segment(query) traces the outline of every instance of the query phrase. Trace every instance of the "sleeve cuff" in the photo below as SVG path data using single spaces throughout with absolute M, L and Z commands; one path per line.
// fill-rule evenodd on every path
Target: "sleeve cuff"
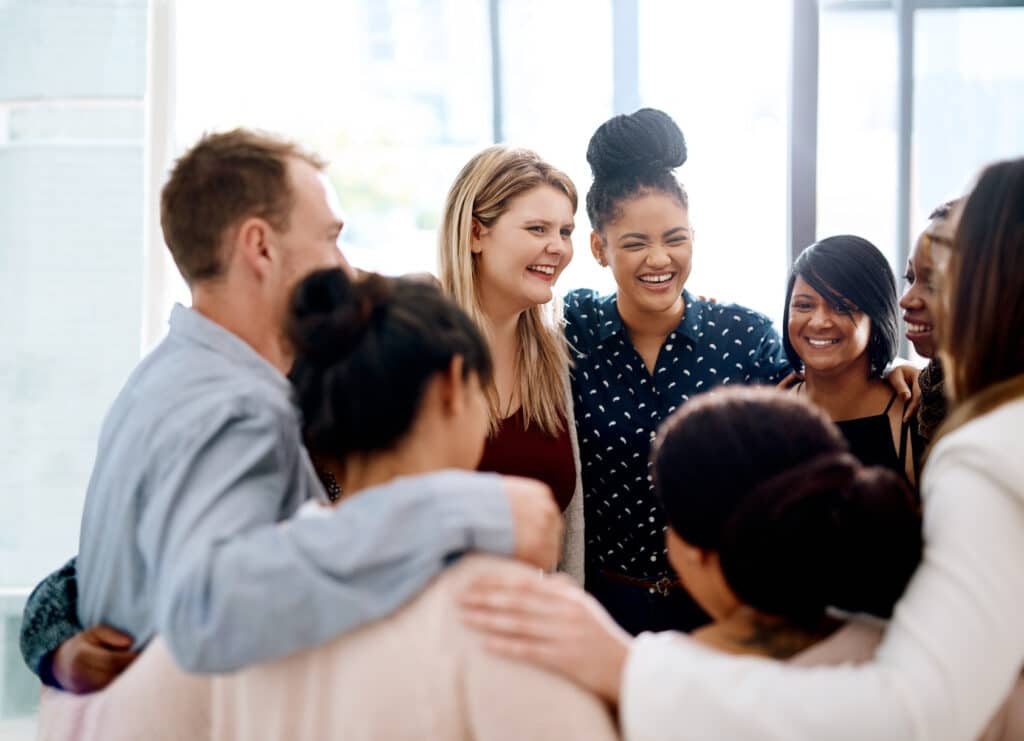
M 515 546 L 514 525 L 502 477 L 496 474 L 458 471 L 446 471 L 436 475 L 434 484 L 441 507 L 443 526 L 461 546 L 461 550 L 477 550 L 504 556 L 513 556 Z

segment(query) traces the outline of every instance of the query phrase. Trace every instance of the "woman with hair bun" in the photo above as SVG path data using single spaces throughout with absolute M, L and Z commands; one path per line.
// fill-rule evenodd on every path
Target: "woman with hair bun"
M 566 335 L 573 350 L 573 388 L 583 470 L 587 587 L 627 631 L 693 629 L 707 620 L 672 571 L 665 552 L 666 521 L 648 476 L 649 444 L 661 422 L 692 397 L 722 384 L 777 384 L 792 370 L 769 318 L 743 306 L 705 301 L 685 289 L 693 257 L 694 237 L 686 192 L 673 173 L 687 158 L 686 142 L 677 124 L 663 111 L 648 108 L 614 117 L 598 127 L 586 152 L 595 178 L 585 200 L 592 231 L 589 244 L 594 258 L 613 272 L 617 291 L 605 297 L 586 289 L 570 292 L 565 300 Z M 901 373 L 894 373 L 891 382 L 910 395 Z
M 864 466 L 848 452 L 846 443 L 822 411 L 800 398 L 774 390 L 731 388 L 706 394 L 677 411 L 661 428 L 653 453 L 655 488 L 668 516 L 668 557 L 686 587 L 713 619 L 713 623 L 692 633 L 694 639 L 726 652 L 789 659 L 827 636 L 841 624 L 828 608 L 888 618 L 920 560 L 922 548 L 920 511 L 913 493 L 899 476 L 885 468 Z
M 454 601 L 470 580 L 486 575 L 536 576 L 537 571 L 508 559 L 467 554 L 397 612 L 360 630 L 282 659 L 213 679 L 212 739 L 224 740 L 415 739 L 584 738 L 610 741 L 617 736 L 607 711 L 596 698 L 562 678 L 522 664 L 512 664 L 483 652 L 479 638 L 461 626 Z M 487 344 L 474 322 L 434 284 L 419 280 L 386 278 L 371 274 L 353 283 L 338 269 L 312 274 L 299 285 L 292 302 L 289 338 L 297 353 L 292 379 L 303 415 L 305 441 L 310 451 L 338 478 L 342 495 L 336 507 L 358 507 L 360 498 L 401 477 L 448 469 L 474 469 L 478 465 L 489 429 L 488 387 L 494 372 Z M 515 487 L 546 488 L 543 483 L 513 478 Z M 381 563 L 389 559 L 389 543 L 377 543 Z M 303 620 L 303 606 L 296 605 L 295 620 Z M 346 543 L 338 543 L 339 558 L 345 558 Z M 446 497 L 442 479 L 435 496 Z

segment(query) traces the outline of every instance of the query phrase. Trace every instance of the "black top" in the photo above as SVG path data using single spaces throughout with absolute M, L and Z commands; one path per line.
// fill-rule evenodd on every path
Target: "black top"
M 894 447 L 888 414 L 898 394 L 894 391 L 884 411 L 878 415 L 836 422 L 850 446 L 850 451 L 864 464 L 870 466 L 876 465 L 889 468 L 906 478 L 906 463 L 908 454 L 913 456 L 913 469 L 917 477 L 920 452 L 923 450 L 923 442 L 917 434 L 916 416 L 901 424 L 899 450 Z

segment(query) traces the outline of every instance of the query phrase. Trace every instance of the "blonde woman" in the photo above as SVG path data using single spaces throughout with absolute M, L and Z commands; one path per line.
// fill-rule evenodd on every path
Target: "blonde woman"
M 569 383 L 569 355 L 563 332 L 560 301 L 554 301 L 553 286 L 573 255 L 572 238 L 578 194 L 570 178 L 529 150 L 497 145 L 479 152 L 461 170 L 448 193 L 439 239 L 439 269 L 442 286 L 473 319 L 487 339 L 494 362 L 494 377 L 487 385 L 490 432 L 479 469 L 538 479 L 549 485 L 566 518 L 565 542 L 559 568 L 583 583 L 583 507 L 579 456 Z

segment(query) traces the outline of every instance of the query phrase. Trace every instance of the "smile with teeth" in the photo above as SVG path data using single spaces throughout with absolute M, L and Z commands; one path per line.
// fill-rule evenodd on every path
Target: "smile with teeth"
M 932 326 L 927 324 L 922 324 L 912 323 L 908 321 L 906 324 L 909 333 L 914 334 L 926 334 L 932 330 Z
M 674 277 L 675 273 L 669 272 L 670 273 L 650 274 L 639 276 L 638 279 L 642 282 L 654 284 L 658 284 L 666 282 L 670 280 Z
M 840 343 L 840 339 L 822 339 L 806 338 L 807 342 L 813 347 L 825 347 Z
M 527 267 L 528 272 L 529 271 L 540 273 L 544 275 L 550 276 L 554 276 L 555 272 L 555 266 L 549 265 L 531 265 Z

